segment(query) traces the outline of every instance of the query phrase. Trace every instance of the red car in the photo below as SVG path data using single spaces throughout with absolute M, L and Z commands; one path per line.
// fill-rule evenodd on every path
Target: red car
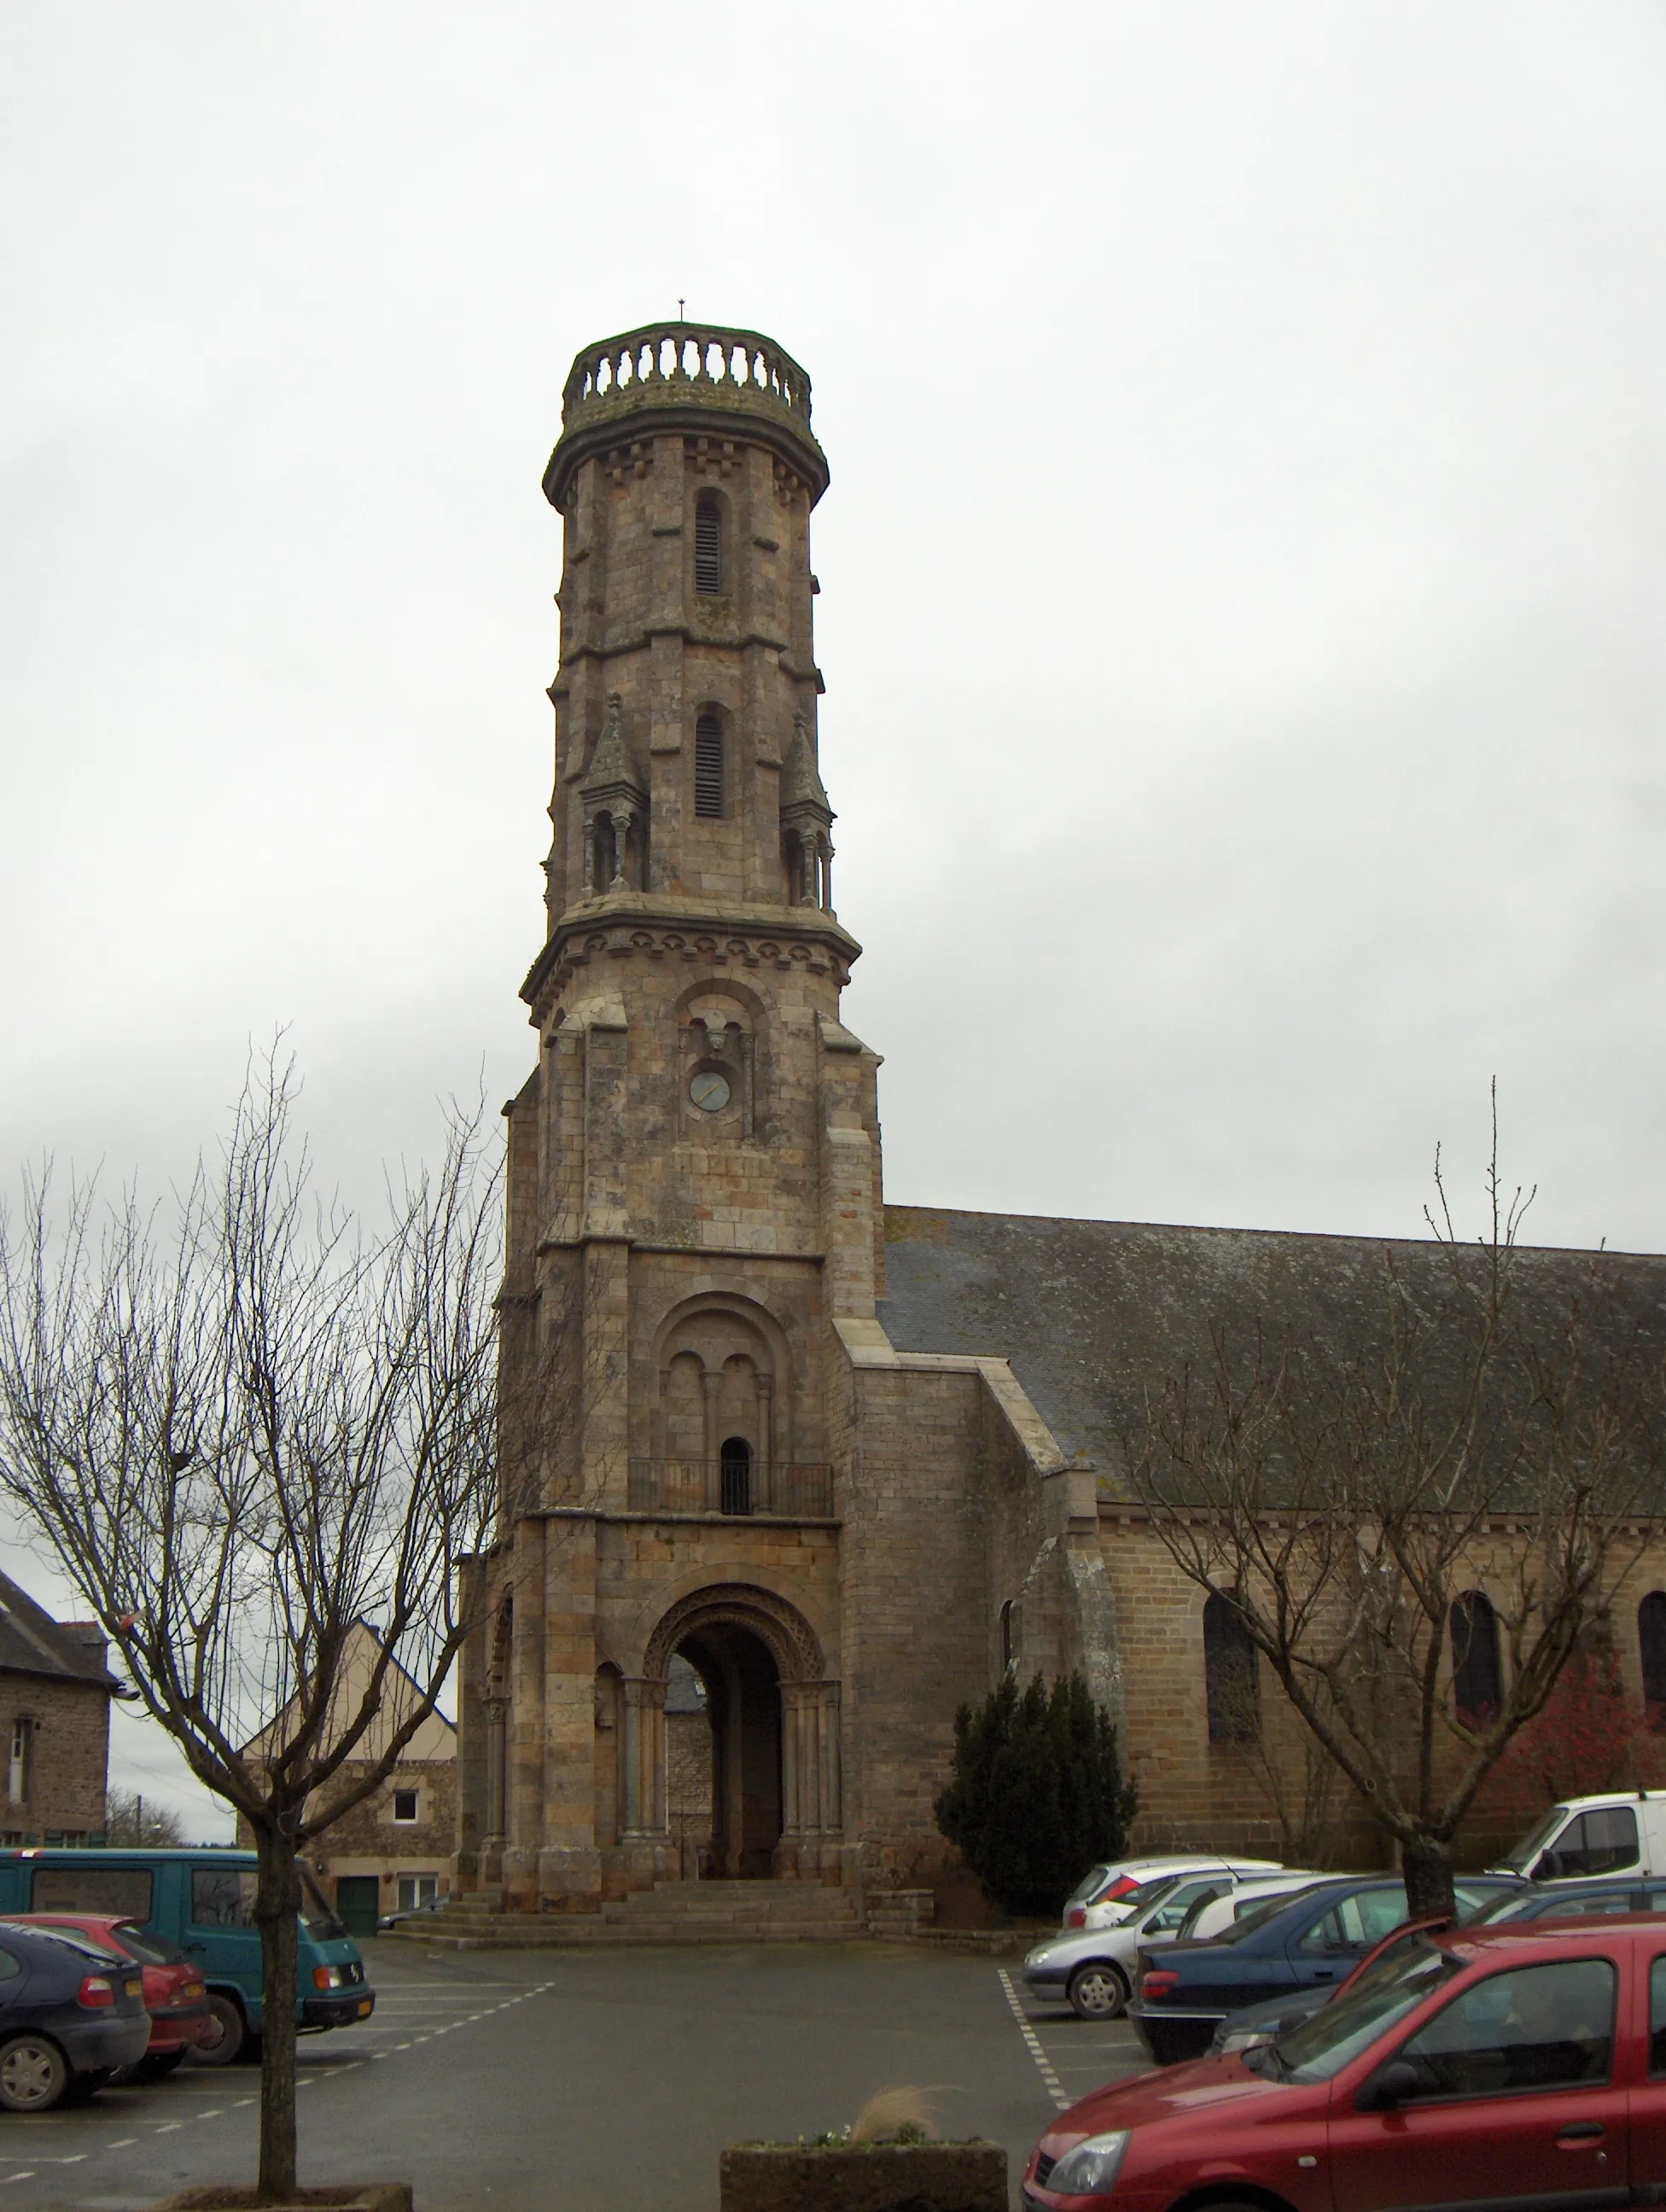
M 117 1916 L 67 1911 L 43 1911 L 7 1915 L 17 1925 L 63 1929 L 81 1934 L 113 1953 L 137 1961 L 143 1968 L 143 2002 L 153 2023 L 148 2048 L 133 2070 L 134 2078 L 156 2078 L 173 2071 L 191 2050 L 209 2035 L 214 2024 L 200 1971 L 175 1945 L 129 1919 Z
M 1105 2087 L 1061 2114 L 1035 2148 L 1024 2179 L 1026 2206 L 1087 2212 L 1165 2212 L 1204 2204 L 1213 2212 L 1462 2212 L 1465 2206 L 1581 2212 L 1582 2208 L 1666 2203 L 1666 1924 L 1658 1917 L 1403 1931 L 1358 1980 L 1310 2018 L 1261 2049 L 1188 2062 Z

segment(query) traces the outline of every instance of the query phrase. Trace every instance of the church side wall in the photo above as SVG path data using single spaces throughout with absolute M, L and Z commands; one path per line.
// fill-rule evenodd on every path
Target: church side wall
M 986 1690 L 989 1678 L 988 1538 L 985 1498 L 979 1479 L 981 1377 L 860 1368 L 852 1374 L 854 1448 L 842 1474 L 841 1512 L 844 1522 L 843 1641 L 847 1840 L 860 1844 L 864 1877 L 883 1881 L 911 1873 L 915 1861 L 941 1854 L 931 1807 L 948 1773 L 956 1708 Z
M 1288 1819 L 1298 1818 L 1306 1781 L 1304 1733 L 1289 1713 L 1275 1681 L 1262 1669 L 1261 1704 L 1267 1757 L 1243 1746 L 1210 1742 L 1205 1686 L 1202 1625 L 1204 1593 L 1182 1573 L 1156 1535 L 1138 1522 L 1101 1520 L 1100 1545 L 1117 1613 L 1124 1702 L 1123 1754 L 1140 1800 L 1133 1839 L 1138 1847 L 1156 1851 L 1192 1848 L 1237 1850 L 1276 1859 L 1286 1856 L 1278 1809 L 1282 1801 Z M 1365 1864 L 1377 1863 L 1383 1854 L 1367 1823 L 1364 1832 L 1340 1834 L 1332 1840 L 1335 1850 L 1365 1849 Z M 1349 1792 L 1329 1786 L 1329 1799 L 1339 1820 L 1348 1810 Z M 1316 1774 L 1307 1796 L 1322 1787 Z
M 1152 1851 L 1183 1848 L 1236 1849 L 1304 1864 L 1371 1867 L 1393 1862 L 1393 1848 L 1307 1736 L 1265 1663 L 1260 1669 L 1261 1741 L 1247 1746 L 1209 1741 L 1202 1633 L 1203 1593 L 1184 1576 L 1139 1516 L 1112 1511 L 1102 1516 L 1099 1543 L 1116 1606 L 1125 1711 L 1124 1755 L 1140 1796 L 1134 1842 Z M 1619 1753 L 1614 1771 L 1569 1763 L 1560 1780 L 1516 1774 L 1507 1793 L 1485 1784 L 1457 1843 L 1459 1864 L 1486 1864 L 1560 1790 L 1666 1785 L 1666 1735 L 1641 1728 Z M 1637 1608 L 1647 1592 L 1666 1588 L 1666 1542 L 1645 1547 L 1616 1589 L 1608 1624 L 1621 1691 L 1639 1714 L 1643 1696 Z M 1501 1535 L 1477 1551 L 1471 1570 L 1474 1587 L 1504 1595 L 1510 1570 L 1508 1539 Z M 1455 1742 L 1442 1759 L 1448 1771 L 1456 1765 Z

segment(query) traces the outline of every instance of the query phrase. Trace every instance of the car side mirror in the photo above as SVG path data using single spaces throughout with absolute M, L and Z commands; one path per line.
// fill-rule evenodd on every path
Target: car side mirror
M 1403 2059 L 1395 2059 L 1385 2063 L 1363 2084 L 1355 2099 L 1356 2109 L 1367 2112 L 1391 2110 L 1418 2091 L 1422 2081 L 1416 2066 Z
M 1560 1871 L 1556 1853 L 1546 1852 L 1537 1863 L 1532 1871 L 1531 1880 L 1541 1881 L 1556 1878 Z

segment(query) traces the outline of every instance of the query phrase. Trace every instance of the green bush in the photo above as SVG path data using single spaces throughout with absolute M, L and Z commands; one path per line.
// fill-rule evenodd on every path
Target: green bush
M 1010 1673 L 976 1710 L 964 1705 L 957 1714 L 952 1781 L 934 1803 L 936 1823 L 1002 1910 L 1016 1915 L 1055 1915 L 1092 1863 L 1122 1855 L 1136 1803 L 1134 1789 L 1123 1781 L 1113 1723 L 1108 1712 L 1095 1704 L 1079 1672 L 1055 1680 L 1049 1694 L 1039 1673 L 1022 1694 Z

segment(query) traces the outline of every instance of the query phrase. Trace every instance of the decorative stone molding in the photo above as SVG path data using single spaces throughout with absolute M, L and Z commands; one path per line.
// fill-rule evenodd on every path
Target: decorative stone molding
M 635 958 L 681 961 L 703 969 L 764 968 L 831 977 L 842 989 L 860 948 L 828 916 L 825 926 L 813 926 L 818 908 L 799 909 L 786 929 L 714 918 L 706 924 L 679 919 L 674 922 L 627 907 L 563 921 L 529 973 L 520 992 L 539 1027 L 550 1018 L 556 1001 L 575 975 L 594 963 Z

